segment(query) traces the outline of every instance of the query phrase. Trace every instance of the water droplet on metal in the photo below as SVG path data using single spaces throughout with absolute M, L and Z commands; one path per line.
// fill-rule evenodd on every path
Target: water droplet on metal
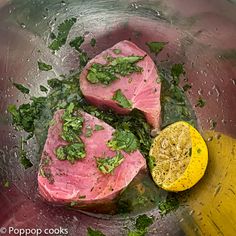
M 206 140 L 209 142 L 213 140 L 213 137 L 210 137 Z
M 215 196 L 219 193 L 221 189 L 221 185 L 219 185 L 221 184 L 217 185 L 216 189 L 215 187 L 214 196 Z
M 26 25 L 23 23 L 20 24 L 20 25 L 23 29 L 26 28 Z
M 225 119 L 223 119 L 220 121 L 224 124 L 226 124 L 227 123 Z
M 195 210 L 191 210 L 189 213 L 190 216 L 193 215 L 194 211 Z
M 198 92 L 199 95 L 202 95 L 203 94 L 203 90 L 201 89 L 199 89 Z

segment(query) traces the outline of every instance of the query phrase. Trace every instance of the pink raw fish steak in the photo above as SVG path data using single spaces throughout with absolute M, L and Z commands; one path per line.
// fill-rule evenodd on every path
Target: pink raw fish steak
M 130 41 L 125 40 L 118 43 L 112 47 L 104 51 L 91 60 L 88 63 L 80 75 L 80 84 L 81 90 L 87 100 L 92 104 L 99 107 L 108 107 L 121 114 L 127 114 L 134 108 L 141 110 L 144 114 L 149 124 L 154 128 L 159 128 L 161 107 L 160 104 L 160 94 L 161 86 L 156 66 L 151 58 L 142 50 Z M 118 75 L 119 79 L 114 81 L 110 85 L 98 84 L 92 84 L 87 79 L 88 71 L 94 63 L 105 64 L 107 63 L 106 57 L 118 58 L 116 57 L 126 57 L 129 56 L 145 56 L 145 58 L 136 64 L 144 70 L 140 73 L 135 72 L 124 77 Z M 122 108 L 117 102 L 112 99 L 115 93 L 119 88 L 129 101 L 131 101 L 132 107 L 130 108 Z M 119 54 L 115 53 L 115 50 L 120 50 Z
M 139 150 L 129 154 L 123 151 L 121 152 L 124 157 L 124 161 L 119 166 L 114 169 L 113 173 L 107 174 L 102 173 L 97 167 L 95 157 L 105 156 L 113 156 L 117 153 L 108 148 L 106 144 L 111 138 L 115 130 L 110 126 L 104 122 L 86 113 L 81 111 L 84 120 L 82 133 L 80 137 L 85 144 L 86 158 L 77 161 L 73 164 L 66 160 L 62 161 L 56 158 L 55 151 L 59 146 L 64 146 L 68 143 L 61 138 L 62 126 L 62 116 L 65 110 L 58 110 L 54 116 L 55 124 L 49 128 L 48 134 L 41 159 L 40 168 L 38 176 L 38 180 L 39 192 L 47 201 L 57 203 L 70 203 L 75 201 L 79 206 L 80 204 L 84 205 L 92 203 L 101 203 L 115 198 L 122 189 L 126 187 L 139 172 L 142 169 L 146 168 L 146 162 Z M 94 131 L 90 137 L 85 137 L 86 127 L 90 126 L 93 129 L 96 125 L 103 126 L 104 129 L 98 131 Z M 42 169 L 44 174 L 41 173 Z

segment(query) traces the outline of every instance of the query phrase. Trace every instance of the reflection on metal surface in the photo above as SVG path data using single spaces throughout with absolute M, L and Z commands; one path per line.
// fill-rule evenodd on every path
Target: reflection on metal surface
M 163 218 L 159 217 L 148 235 L 183 235 L 183 230 L 189 235 L 214 235 L 219 232 L 225 235 L 234 235 L 236 231 L 235 225 L 236 211 L 233 205 L 235 198 L 235 139 L 229 137 L 236 137 L 236 101 L 236 59 L 235 55 L 236 21 L 235 14 L 236 6 L 228 1 L 217 1 L 191 0 L 185 1 L 175 0 L 159 1 L 155 0 L 141 1 L 112 1 L 100 0 L 96 1 L 88 0 L 47 1 L 13 0 L 9 6 L 3 7 L 4 0 L 0 4 L 0 96 L 1 100 L 0 105 L 0 181 L 8 179 L 11 184 L 9 189 L 2 188 L 0 196 L 0 225 L 14 225 L 20 227 L 49 227 L 64 226 L 68 227 L 71 236 L 86 235 L 86 227 L 91 226 L 102 230 L 108 235 L 125 235 L 132 222 L 113 218 L 109 220 L 95 218 L 56 207 L 49 206 L 41 201 L 38 196 L 36 178 L 39 153 L 37 145 L 32 141 L 29 146 L 30 158 L 35 165 L 26 171 L 19 165 L 18 156 L 18 136 L 9 123 L 9 117 L 6 111 L 7 105 L 14 103 L 18 105 L 29 100 L 23 95 L 18 93 L 16 89 L 12 87 L 12 81 L 26 84 L 31 90 L 31 95 L 43 95 L 39 90 L 39 84 L 45 84 L 47 79 L 61 74 L 65 74 L 78 67 L 78 55 L 66 45 L 57 55 L 52 55 L 47 46 L 49 42 L 49 33 L 67 17 L 77 17 L 78 21 L 69 35 L 69 39 L 79 35 L 84 35 L 86 40 L 84 47 L 92 57 L 108 47 L 123 39 L 130 39 L 143 49 L 149 51 L 144 42 L 151 41 L 162 41 L 169 42 L 165 49 L 154 60 L 167 66 L 173 63 L 185 63 L 187 74 L 187 81 L 182 81 L 181 87 L 187 82 L 193 86 L 188 92 L 189 100 L 194 107 L 200 95 L 207 101 L 204 108 L 195 107 L 195 112 L 204 131 L 216 125 L 215 129 L 221 133 L 210 131 L 206 134 L 210 157 L 209 167 L 203 180 L 191 190 L 186 192 L 187 198 L 184 198 L 178 211 Z M 48 73 L 44 72 L 39 73 L 36 61 L 41 58 L 53 65 L 54 71 Z M 89 42 L 92 37 L 96 37 L 97 47 L 92 49 L 88 47 Z M 156 214 L 155 208 L 149 214 Z
M 235 210 L 236 194 L 236 188 L 235 184 L 236 180 L 236 139 L 230 137 L 218 132 L 210 131 L 206 131 L 205 136 L 206 140 L 211 139 L 207 142 L 209 153 L 209 165 L 205 176 L 199 184 L 188 192 L 187 204 L 190 206 L 182 210 L 180 214 L 185 220 L 181 222 L 181 227 L 183 228 L 187 235 L 196 235 L 196 229 L 199 235 L 205 234 L 210 235 L 234 235 L 236 230 L 236 214 Z

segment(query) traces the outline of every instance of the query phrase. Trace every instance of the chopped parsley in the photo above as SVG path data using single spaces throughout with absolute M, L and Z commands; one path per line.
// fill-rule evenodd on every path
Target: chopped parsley
M 69 45 L 73 48 L 74 48 L 78 51 L 81 52 L 80 46 L 81 46 L 84 41 L 84 37 L 80 36 L 77 37 L 71 41 L 70 41 Z
M 44 71 L 48 71 L 52 70 L 52 66 L 41 61 L 38 61 L 38 66 L 39 70 Z
M 119 49 L 113 49 L 113 52 L 116 54 L 120 54 L 122 51 Z
M 92 38 L 90 42 L 90 45 L 93 47 L 95 47 L 96 43 L 96 39 L 94 38 Z
M 87 125 L 86 130 L 85 136 L 87 137 L 91 137 L 93 133 L 93 129 L 89 126 L 88 127 Z
M 6 179 L 3 183 L 3 185 L 5 188 L 9 188 L 10 186 L 10 182 L 7 180 Z
M 44 104 L 46 99 L 45 97 L 41 97 L 35 98 L 37 97 L 31 97 L 32 103 L 24 104 L 20 105 L 18 109 L 17 108 L 15 105 L 9 105 L 8 108 L 8 112 L 11 113 L 12 117 L 13 123 L 18 129 L 22 129 L 29 133 L 34 132 L 35 128 L 34 124 L 34 120 L 40 116 L 41 111 L 45 104 Z
M 29 94 L 30 90 L 21 84 L 15 83 L 12 84 L 20 91 L 24 94 Z
M 117 152 L 117 154 L 115 156 L 111 157 L 96 157 L 97 168 L 104 174 L 109 174 L 113 172 L 115 168 L 119 166 L 123 161 L 124 159 L 123 155 L 119 152 Z
M 205 106 L 206 102 L 203 98 L 199 97 L 199 98 L 196 105 L 194 106 L 197 107 L 203 108 Z
M 77 160 L 82 159 L 86 156 L 84 144 L 80 138 L 79 136 L 82 132 L 83 122 L 83 118 L 79 112 L 74 110 L 74 105 L 75 104 L 71 103 L 70 104 L 66 109 L 62 117 L 63 124 L 61 136 L 63 139 L 69 143 L 67 146 L 60 147 L 56 149 L 56 155 L 59 160 L 67 160 L 71 162 L 72 164 Z
M 104 65 L 103 64 L 95 63 L 89 68 L 89 73 L 88 71 L 87 79 L 90 83 L 94 84 L 101 83 L 107 85 L 118 79 L 117 75 L 124 76 L 131 75 L 129 74 L 136 73 L 141 73 L 143 70 L 143 68 L 136 65 L 136 63 L 144 59 L 144 57 L 140 56 L 129 56 L 125 57 L 120 57 L 114 58 L 108 57 L 108 63 Z
M 172 73 L 162 68 L 159 68 L 159 74 L 162 82 L 161 95 L 162 118 L 162 122 L 161 127 L 163 128 L 170 124 L 171 124 L 178 121 L 185 121 L 189 123 L 194 126 L 196 125 L 195 120 L 195 116 L 192 110 L 184 92 L 176 83 L 173 83 L 173 71 L 172 69 Z M 178 73 L 174 76 L 176 76 L 180 73 Z
M 169 194 L 166 199 L 165 201 L 160 201 L 158 205 L 159 211 L 161 215 L 165 215 L 170 212 L 170 211 L 175 210 L 179 207 L 179 202 L 176 196 L 176 194 Z
M 174 64 L 171 69 L 172 82 L 174 85 L 178 85 L 180 81 L 180 77 L 181 75 L 185 75 L 185 71 L 183 65 L 184 64 Z
M 187 91 L 193 87 L 189 84 L 185 84 L 183 87 L 183 90 L 186 91 Z
M 110 148 L 113 150 L 123 150 L 128 153 L 131 153 L 135 151 L 139 148 L 139 144 L 138 140 L 132 132 L 127 130 L 123 130 L 119 129 L 114 132 L 113 137 L 107 144 L 109 148 Z
M 155 53 L 156 55 L 160 52 L 162 51 L 166 44 L 169 44 L 166 42 L 147 42 L 146 45 L 148 46 L 151 53 Z
M 75 201 L 72 201 L 70 204 L 71 207 L 74 207 L 79 204 Z
M 104 129 L 104 127 L 100 125 L 95 124 L 95 131 L 105 130 Z
M 88 62 L 89 58 L 86 52 L 82 52 L 79 54 L 80 66 L 82 67 L 86 66 L 87 62 Z
M 153 217 L 149 217 L 145 214 L 141 215 L 140 214 L 136 220 L 136 221 L 135 225 L 136 229 L 135 231 L 129 231 L 128 236 L 145 236 L 147 234 L 148 230 L 149 227 L 153 224 L 154 220 L 154 218 Z
M 47 93 L 48 91 L 48 90 L 45 86 L 41 85 L 40 86 L 40 91 Z
M 24 149 L 24 144 L 25 142 L 21 136 L 20 143 L 20 154 L 19 152 L 20 156 L 20 162 L 23 166 L 25 169 L 32 167 L 33 165 L 29 159 L 27 158 L 27 154 L 25 150 Z
M 94 228 L 88 227 L 87 230 L 87 236 L 104 236 L 106 235 L 101 232 L 101 231 L 93 229 Z
M 66 42 L 69 32 L 74 24 L 75 24 L 76 20 L 76 18 L 69 18 L 71 19 L 67 19 L 59 25 L 57 29 L 58 29 L 58 35 L 57 33 L 56 37 L 49 46 L 50 49 L 54 51 L 56 51 L 60 49 Z
M 117 101 L 120 106 L 124 108 L 132 108 L 132 104 L 131 101 L 128 100 L 119 88 L 118 90 L 116 90 L 114 95 L 112 99 L 113 100 Z

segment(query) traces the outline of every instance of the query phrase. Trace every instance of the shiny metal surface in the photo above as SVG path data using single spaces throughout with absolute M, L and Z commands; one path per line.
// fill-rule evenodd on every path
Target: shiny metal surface
M 69 38 L 79 35 L 84 35 L 88 45 L 91 38 L 95 37 L 98 45 L 92 50 L 86 43 L 84 48 L 89 50 L 89 57 L 93 56 L 122 39 L 129 39 L 148 52 L 145 42 L 150 41 L 165 41 L 169 42 L 165 50 L 161 52 L 158 58 L 153 57 L 158 63 L 165 61 L 166 66 L 176 63 L 184 63 L 188 80 L 192 87 L 188 94 L 189 99 L 195 110 L 209 149 L 209 165 L 205 176 L 201 182 L 192 189 L 186 192 L 186 196 L 177 211 L 161 218 L 155 208 L 149 213 L 157 216 L 156 223 L 152 226 L 148 235 L 236 235 L 236 210 L 235 206 L 236 178 L 236 139 L 236 14 L 236 5 L 234 1 L 220 0 L 216 1 L 192 0 L 142 1 L 122 0 L 118 1 L 106 0 L 79 0 L 57 1 L 1 0 L 0 5 L 0 132 L 0 226 L 24 228 L 68 228 L 70 236 L 85 235 L 88 226 L 100 229 L 107 235 L 127 235 L 127 227 L 132 226 L 133 221 L 114 216 L 101 219 L 69 210 L 50 206 L 42 202 L 37 194 L 37 184 L 36 179 L 39 150 L 35 140 L 29 143 L 28 150 L 34 166 L 26 171 L 20 166 L 18 159 L 19 136 L 10 124 L 6 109 L 9 104 L 26 102 L 29 98 L 19 93 L 12 85 L 12 81 L 25 84 L 30 87 L 32 95 L 42 95 L 39 89 L 39 84 L 45 84 L 47 79 L 56 75 L 65 74 L 78 67 L 78 57 L 67 45 L 57 55 L 52 55 L 47 47 L 49 40 L 49 33 L 66 18 L 74 16 L 78 19 L 76 24 L 70 33 Z M 37 65 L 37 59 L 42 59 L 54 65 L 54 72 L 38 72 Z M 202 108 L 195 107 L 197 101 L 200 96 L 206 100 L 206 106 Z M 211 130 L 211 119 L 217 122 L 215 130 Z M 8 179 L 11 187 L 5 188 L 2 183 Z

